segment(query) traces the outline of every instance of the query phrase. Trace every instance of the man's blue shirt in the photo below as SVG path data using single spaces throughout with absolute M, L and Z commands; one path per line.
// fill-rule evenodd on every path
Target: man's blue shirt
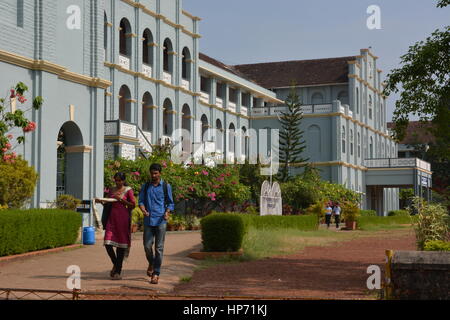
M 154 186 L 152 182 L 149 182 L 149 186 L 147 190 L 147 194 L 145 194 L 145 183 L 141 188 L 139 195 L 139 205 L 144 205 L 147 211 L 151 216 L 144 216 L 144 224 L 148 226 L 158 226 L 167 222 L 164 218 L 164 214 L 167 208 L 173 211 L 174 209 L 174 203 L 172 194 L 172 190 L 170 184 L 167 184 L 168 202 L 165 206 L 165 203 L 163 185 L 163 180 L 161 179 L 158 185 Z

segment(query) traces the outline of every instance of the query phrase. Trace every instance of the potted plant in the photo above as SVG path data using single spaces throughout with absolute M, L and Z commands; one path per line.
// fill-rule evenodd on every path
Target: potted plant
M 344 220 L 346 225 L 346 229 L 349 230 L 355 230 L 356 228 L 356 224 L 357 218 L 360 214 L 360 210 L 357 204 L 349 202 L 347 202 L 342 205 L 342 217 Z
M 137 207 L 132 210 L 131 221 L 131 232 L 134 233 L 138 231 L 140 226 L 142 224 L 144 216 L 142 212 L 139 207 Z

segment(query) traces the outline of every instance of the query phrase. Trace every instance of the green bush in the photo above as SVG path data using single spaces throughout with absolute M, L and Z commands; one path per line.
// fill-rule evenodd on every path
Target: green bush
M 246 227 L 253 227 L 256 229 L 293 229 L 305 231 L 312 231 L 318 229 L 318 219 L 316 214 L 309 215 L 304 215 L 282 216 L 269 215 L 265 216 L 245 215 L 241 215 L 244 220 Z
M 27 161 L 24 160 L 19 157 L 13 162 L 8 162 L 0 161 L 0 206 L 4 206 L 6 205 L 10 208 L 15 208 L 19 209 L 23 207 L 26 202 L 33 195 L 38 176 L 34 168 L 29 166 Z
M 74 244 L 76 241 L 81 227 L 82 219 L 78 212 L 54 209 L 33 209 L 31 210 L 4 210 L 0 212 L 0 256 L 10 255 Z
M 393 210 L 388 212 L 388 216 L 410 216 L 410 213 L 406 210 Z
M 357 221 L 357 220 L 360 215 L 360 210 L 357 204 L 350 202 L 344 202 L 341 207 L 342 207 L 342 217 L 344 221 L 349 222 Z
M 360 216 L 356 218 L 358 228 L 363 229 L 369 226 L 389 226 L 398 225 L 409 224 L 413 223 L 416 219 L 415 217 L 407 216 L 393 216 L 389 217 L 379 216 Z
M 446 209 L 441 204 L 429 204 L 417 196 L 413 201 L 413 205 L 410 209 L 411 211 L 418 212 L 417 217 L 417 223 L 415 224 L 416 242 L 419 250 L 423 250 L 426 242 L 430 240 L 439 240 L 446 241 L 449 239 L 450 225 L 449 227 L 450 221 L 449 216 Z
M 438 240 L 430 240 L 425 242 L 424 249 L 426 251 L 450 251 L 450 242 L 446 241 Z
M 220 252 L 237 251 L 242 247 L 242 243 L 246 232 L 246 227 L 244 222 L 243 215 L 227 213 L 213 213 L 201 219 L 201 231 L 203 247 L 204 251 L 209 252 L 216 251 Z
M 68 210 L 75 211 L 77 207 L 81 204 L 81 200 L 78 199 L 70 195 L 69 195 L 63 194 L 65 195 L 59 195 L 55 201 L 52 205 L 54 208 L 62 210 Z
M 360 210 L 360 215 L 363 216 L 377 216 L 377 214 L 375 210 Z

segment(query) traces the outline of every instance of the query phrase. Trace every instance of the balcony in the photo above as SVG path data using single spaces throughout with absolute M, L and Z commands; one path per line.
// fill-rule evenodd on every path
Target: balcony
M 151 66 L 146 64 L 142 64 L 142 73 L 147 77 L 152 78 L 153 74 L 152 76 L 152 68 Z
M 210 95 L 208 93 L 202 92 L 201 93 L 200 100 L 206 103 L 209 103 L 210 101 Z
M 241 106 L 240 111 L 241 115 L 247 116 L 248 114 L 248 108 L 244 106 Z
M 265 107 L 256 107 L 252 108 L 251 114 L 254 116 L 264 116 L 281 114 L 281 112 L 287 112 L 287 107 L 283 106 L 267 106 Z M 315 114 L 332 113 L 332 104 L 316 104 L 314 105 L 302 105 L 301 109 L 304 114 Z
M 190 89 L 190 82 L 188 80 L 184 79 L 182 79 L 182 88 L 189 91 Z
M 119 66 L 127 70 L 130 70 L 130 58 L 124 55 L 120 54 L 119 57 Z
M 218 108 L 222 108 L 224 107 L 223 100 L 222 98 L 218 97 L 216 97 L 216 105 Z
M 366 159 L 363 164 L 368 168 L 407 168 L 414 167 L 426 170 L 431 171 L 430 163 L 417 158 L 387 158 L 383 159 Z
M 163 73 L 163 81 L 167 83 L 172 84 L 172 75 L 169 73 L 165 71 Z
M 236 103 L 232 102 L 229 102 L 228 105 L 228 109 L 233 112 L 236 112 Z

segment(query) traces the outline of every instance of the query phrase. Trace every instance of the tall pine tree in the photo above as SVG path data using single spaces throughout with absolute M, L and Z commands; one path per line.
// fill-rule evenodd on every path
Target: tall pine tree
M 300 129 L 300 125 L 303 118 L 303 114 L 299 97 L 296 92 L 294 85 L 291 88 L 290 93 L 285 102 L 287 109 L 285 112 L 281 112 L 279 119 L 282 125 L 282 129 L 280 132 L 280 141 L 279 152 L 280 170 L 278 175 L 279 181 L 286 182 L 289 178 L 289 164 L 294 163 L 305 162 L 309 160 L 301 157 L 301 155 L 306 147 L 303 137 L 304 132 Z

